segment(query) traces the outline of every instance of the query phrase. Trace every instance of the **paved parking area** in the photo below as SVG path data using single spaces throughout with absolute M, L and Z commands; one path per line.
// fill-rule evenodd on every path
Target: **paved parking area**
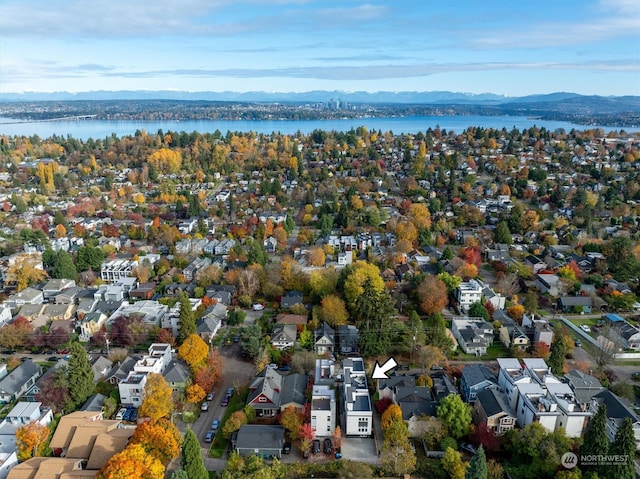
M 373 438 L 356 438 L 350 437 L 348 438 L 343 438 L 342 443 L 342 448 L 341 448 L 344 459 L 369 463 L 374 464 L 378 463 L 378 458 L 374 440 Z

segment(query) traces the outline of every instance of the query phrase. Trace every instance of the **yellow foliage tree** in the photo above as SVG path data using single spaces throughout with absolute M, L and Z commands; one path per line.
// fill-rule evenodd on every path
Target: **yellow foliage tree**
M 121 452 L 112 456 L 98 473 L 95 479 L 163 479 L 165 474 L 165 467 L 154 455 L 148 454 L 141 444 L 134 444 L 127 447 Z
M 149 164 L 153 166 L 158 172 L 167 173 L 175 173 L 179 172 L 182 164 L 182 157 L 179 151 L 174 150 L 167 148 L 162 148 L 157 150 L 150 155 L 148 159 Z
M 55 229 L 55 237 L 58 238 L 62 238 L 66 236 L 67 232 L 67 231 L 64 225 L 60 224 L 58 224 Z
M 8 268 L 6 275 L 6 282 L 15 284 L 17 292 L 21 291 L 31 285 L 42 281 L 47 277 L 47 273 L 42 269 L 39 268 L 41 261 L 38 255 L 32 254 L 25 254 L 18 257 L 14 263 Z
M 315 247 L 317 248 L 312 249 L 309 255 L 309 261 L 312 266 L 324 266 L 326 259 L 324 251 L 319 247 Z
M 400 406 L 396 404 L 391 404 L 384 412 L 381 417 L 381 426 L 383 431 L 387 429 L 396 421 L 402 421 L 402 412 Z
M 31 422 L 17 429 L 15 433 L 16 437 L 17 452 L 18 460 L 21 462 L 29 458 L 42 456 L 50 431 L 48 427 L 32 420 Z
M 525 310 L 524 306 L 519 304 L 515 304 L 507 308 L 507 312 L 510 317 L 518 321 L 521 321 Z
M 376 265 L 363 261 L 356 261 L 351 272 L 346 279 L 344 285 L 344 295 L 349 308 L 354 308 L 357 300 L 364 292 L 364 285 L 367 280 L 370 280 L 374 290 L 380 292 L 384 290 L 385 285 L 379 270 Z
M 155 421 L 164 418 L 170 417 L 173 410 L 173 391 L 171 387 L 166 381 L 162 375 L 157 373 L 151 373 L 147 375 L 147 380 L 144 389 L 143 401 L 139 409 L 139 417 L 147 417 Z
M 418 203 L 413 203 L 410 207 L 407 216 L 417 229 L 427 229 L 431 227 L 431 221 L 430 212 L 426 205 Z
M 196 334 L 191 334 L 181 345 L 178 350 L 179 355 L 190 367 L 194 371 L 206 360 L 209 352 L 209 346 Z
M 147 421 L 139 424 L 129 442 L 130 445 L 139 444 L 144 448 L 147 453 L 156 457 L 161 463 L 166 465 L 169 461 L 179 456 L 182 439 L 180 432 L 172 422 L 166 419 L 161 419 L 157 421 Z
M 201 401 L 205 398 L 206 394 L 205 390 L 201 386 L 197 384 L 193 384 L 188 386 L 185 391 L 186 401 L 193 404 Z

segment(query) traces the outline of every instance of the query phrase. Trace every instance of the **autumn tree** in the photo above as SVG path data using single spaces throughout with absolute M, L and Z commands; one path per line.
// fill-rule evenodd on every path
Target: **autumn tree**
M 315 433 L 310 423 L 304 423 L 300 428 L 298 436 L 300 439 L 300 448 L 303 453 L 308 450 L 311 446 L 312 442 L 315 437 Z
M 188 428 L 185 434 L 182 446 L 181 463 L 182 470 L 186 472 L 189 479 L 208 479 L 209 475 L 205 467 L 200 448 L 199 442 L 195 434 L 191 428 Z
M 71 397 L 66 368 L 56 368 L 53 372 L 48 374 L 39 381 L 39 391 L 36 395 L 36 400 L 46 406 L 51 407 L 54 414 L 60 413 L 64 410 L 72 410 L 74 407 Z
M 437 417 L 441 419 L 446 425 L 449 435 L 457 439 L 467 434 L 471 424 L 472 417 L 469 405 L 463 402 L 460 396 L 456 394 L 452 394 L 442 399 L 436 409 Z
M 333 267 L 328 267 L 330 268 L 316 269 L 310 272 L 309 279 L 309 285 L 313 295 L 319 298 L 324 298 L 335 293 L 340 275 L 338 271 Z
M 153 373 L 149 373 L 144 388 L 143 400 L 139 409 L 139 417 L 148 417 L 152 420 L 156 421 L 162 418 L 166 418 L 170 417 L 173 410 L 173 402 L 172 398 L 173 390 L 161 374 Z
M 36 254 L 23 254 L 16 257 L 15 261 L 7 268 L 5 283 L 14 284 L 17 292 L 19 292 L 32 285 L 41 282 L 47 277 L 47 273 L 40 267 L 41 261 L 40 256 Z
M 195 404 L 201 402 L 206 396 L 206 392 L 199 384 L 195 383 L 188 386 L 185 390 L 185 399 L 187 403 Z
M 390 426 L 384 431 L 384 438 L 381 449 L 380 459 L 383 469 L 394 476 L 400 476 L 412 473 L 415 469 L 417 461 L 415 453 L 409 440 L 409 436 L 406 424 L 401 419 L 392 421 Z
M 441 349 L 436 346 L 430 345 L 422 345 L 417 348 L 415 355 L 415 359 L 416 363 L 422 367 L 423 371 L 429 371 L 432 366 L 442 364 L 447 360 Z
M 230 438 L 234 432 L 238 431 L 243 425 L 248 423 L 248 419 L 246 414 L 243 410 L 239 410 L 232 413 L 223 426 L 222 433 L 225 438 Z
M 181 345 L 178 349 L 178 354 L 190 367 L 192 371 L 197 370 L 198 367 L 204 363 L 208 356 L 209 352 L 209 347 L 205 341 L 201 337 L 196 334 L 192 334 L 186 337 Z
M 0 346 L 11 349 L 15 349 L 24 346 L 29 335 L 33 332 L 33 328 L 27 318 L 19 316 L 10 324 L 4 327 L 0 328 Z
M 289 406 L 282 412 L 280 422 L 283 427 L 286 429 L 291 440 L 297 440 L 299 433 L 301 427 L 303 423 L 301 416 L 293 405 Z
M 72 342 L 70 350 L 70 357 L 68 363 L 68 384 L 73 386 L 69 388 L 71 398 L 76 407 L 81 405 L 94 393 L 95 389 L 94 374 L 90 363 L 88 359 L 86 349 L 78 342 Z
M 18 460 L 21 462 L 33 457 L 43 456 L 45 448 L 50 431 L 48 427 L 36 421 L 32 421 L 27 424 L 19 428 L 15 431 L 17 451 Z
M 324 251 L 320 247 L 316 247 L 311 250 L 309 254 L 309 263 L 313 266 L 324 266 L 326 259 Z
M 416 289 L 416 294 L 418 298 L 421 310 L 426 314 L 429 315 L 439 312 L 446 306 L 448 302 L 446 285 L 439 278 L 429 275 L 423 279 Z
M 395 404 L 391 404 L 384 412 L 381 417 L 381 426 L 384 431 L 390 427 L 391 427 L 392 423 L 398 421 L 402 421 L 402 412 L 399 405 Z
M 123 451 L 114 455 L 110 458 L 96 475 L 96 479 L 164 479 L 165 468 L 161 462 L 153 455 L 147 453 L 141 444 L 134 444 L 126 447 Z M 207 479 L 206 475 L 203 479 Z
M 321 302 L 321 319 L 334 328 L 347 323 L 349 316 L 345 303 L 338 295 L 332 294 L 323 298 Z
M 179 172 L 182 164 L 182 157 L 179 151 L 166 148 L 162 148 L 153 152 L 148 158 L 149 165 L 150 165 L 158 172 L 170 174 Z
M 170 421 L 164 418 L 156 421 L 145 421 L 137 426 L 133 435 L 129 441 L 129 444 L 140 444 L 148 454 L 152 455 L 165 465 L 180 454 L 180 448 L 182 440 L 181 434 L 175 425 Z
M 345 275 L 343 289 L 347 306 L 351 312 L 356 311 L 356 303 L 358 299 L 364 292 L 364 284 L 369 281 L 372 289 L 377 292 L 382 292 L 384 289 L 384 282 L 381 276 L 380 271 L 374 264 L 364 261 L 356 261 L 351 268 L 346 268 L 343 270 Z
M 450 479 L 465 479 L 466 468 L 466 464 L 462 461 L 462 457 L 460 453 L 452 448 L 447 448 L 441 462 L 443 468 L 449 475 Z

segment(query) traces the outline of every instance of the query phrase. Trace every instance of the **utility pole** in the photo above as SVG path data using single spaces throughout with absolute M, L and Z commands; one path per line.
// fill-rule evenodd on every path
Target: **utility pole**
M 105 337 L 106 351 L 107 349 L 107 356 L 109 356 L 109 345 L 110 341 L 109 341 L 108 337 Z

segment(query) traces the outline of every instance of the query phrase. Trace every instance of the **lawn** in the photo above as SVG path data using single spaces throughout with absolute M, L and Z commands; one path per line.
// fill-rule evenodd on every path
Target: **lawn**
M 487 350 L 487 354 L 482 356 L 478 356 L 471 354 L 464 354 L 461 349 L 457 350 L 459 351 L 457 355 L 453 355 L 449 357 L 450 360 L 463 361 L 469 361 L 488 360 L 494 360 L 501 357 L 509 357 L 510 355 L 508 351 L 500 341 L 495 341 Z
M 222 431 L 226 422 L 231 415 L 233 413 L 244 408 L 249 390 L 245 387 L 234 393 L 227 407 L 211 446 L 209 453 L 210 456 L 216 458 L 222 458 L 229 442 L 229 440 L 223 437 Z

